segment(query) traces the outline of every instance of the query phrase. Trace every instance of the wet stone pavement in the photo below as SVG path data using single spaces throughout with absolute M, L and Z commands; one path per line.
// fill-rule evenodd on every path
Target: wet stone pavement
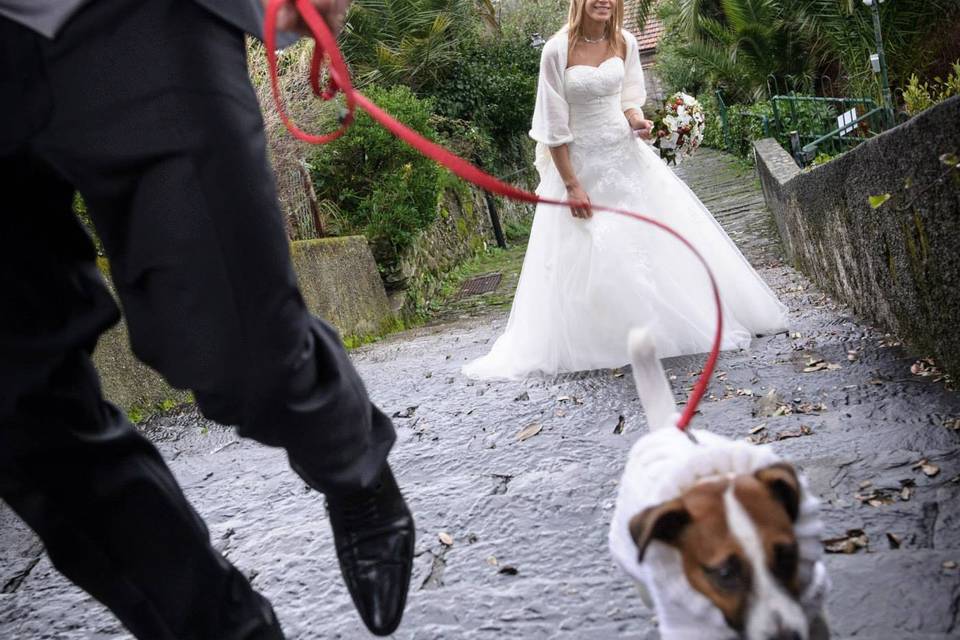
M 515 383 L 475 383 L 462 378 L 458 367 L 485 350 L 506 323 L 504 311 L 454 318 L 355 351 L 354 357 L 376 402 L 395 416 L 400 438 L 391 460 L 417 518 L 418 553 L 407 615 L 396 638 L 658 638 L 655 623 L 626 577 L 612 565 L 605 546 L 617 481 L 630 444 L 646 427 L 629 373 L 602 371 Z M 922 357 L 901 348 L 895 339 L 860 323 L 780 260 L 773 228 L 753 174 L 719 153 L 705 150 L 679 169 L 791 310 L 791 333 L 756 340 L 749 352 L 724 353 L 697 425 L 733 437 L 767 441 L 803 469 L 824 502 L 828 563 L 834 585 L 828 608 L 835 637 L 875 640 L 937 640 L 960 637 L 960 397 L 934 375 L 915 375 L 910 368 Z M 339 577 L 321 498 L 288 471 L 283 453 L 249 442 L 189 411 L 155 419 L 145 426 L 210 528 L 213 541 L 273 601 L 288 634 L 294 639 L 366 637 Z M 128 638 L 109 613 L 57 574 L 30 533 L 0 505 L 0 638 Z M 699 356 L 666 360 L 676 395 L 684 398 L 702 362 Z M 517 434 L 535 423 L 541 431 L 520 442 Z

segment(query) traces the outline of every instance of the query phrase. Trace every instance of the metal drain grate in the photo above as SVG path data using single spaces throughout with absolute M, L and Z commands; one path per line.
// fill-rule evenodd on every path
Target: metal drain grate
M 458 294 L 457 299 L 484 294 L 496 290 L 500 283 L 503 275 L 500 272 L 476 277 L 464 282 Z

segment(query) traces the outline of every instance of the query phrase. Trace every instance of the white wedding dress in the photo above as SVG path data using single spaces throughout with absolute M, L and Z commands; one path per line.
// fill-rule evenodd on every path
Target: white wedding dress
M 548 374 L 624 366 L 627 362 L 626 339 L 631 327 L 646 326 L 654 333 L 659 357 L 708 352 L 716 327 L 715 305 L 703 267 L 681 243 L 653 226 L 615 214 L 597 211 L 589 220 L 575 219 L 568 208 L 541 204 L 537 206 L 519 283 L 505 332 L 496 341 L 489 353 L 462 368 L 467 377 L 516 379 L 539 373 Z M 624 115 L 623 109 L 643 103 L 643 79 L 634 39 L 628 33 L 628 63 L 615 56 L 596 66 L 566 66 L 566 32 L 562 31 L 545 45 L 532 135 L 538 142 L 539 196 L 564 200 L 566 189 L 545 145 L 568 144 L 575 173 L 593 203 L 631 210 L 667 224 L 687 238 L 705 256 L 718 280 L 724 311 L 723 349 L 747 348 L 753 335 L 776 333 L 786 328 L 786 310 L 700 201 L 647 144 L 635 137 Z

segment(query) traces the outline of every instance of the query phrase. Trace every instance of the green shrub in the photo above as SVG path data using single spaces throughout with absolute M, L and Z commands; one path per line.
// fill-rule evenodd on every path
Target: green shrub
M 903 95 L 905 110 L 911 117 L 955 95 L 960 95 L 960 59 L 953 64 L 953 70 L 944 81 L 938 77 L 932 79 L 933 84 L 920 81 L 916 74 L 912 74 Z
M 435 100 L 437 112 L 445 117 L 473 121 L 489 132 L 495 141 L 504 141 L 512 137 L 525 135 L 529 128 L 535 100 L 540 51 L 521 38 L 502 39 L 477 34 L 462 44 L 460 51 L 460 62 L 443 81 L 426 89 Z
M 395 137 L 364 113 L 358 113 L 357 120 L 343 137 L 332 143 L 316 147 L 308 162 L 318 199 L 331 201 L 341 213 L 340 222 L 342 232 L 361 232 L 368 238 L 382 273 L 392 272 L 400 256 L 420 232 L 436 219 L 439 199 L 449 178 L 435 164 Z M 388 89 L 371 86 L 367 89 L 367 96 L 408 126 L 432 140 L 437 140 L 437 133 L 431 125 L 432 101 L 418 99 L 407 87 L 399 85 Z

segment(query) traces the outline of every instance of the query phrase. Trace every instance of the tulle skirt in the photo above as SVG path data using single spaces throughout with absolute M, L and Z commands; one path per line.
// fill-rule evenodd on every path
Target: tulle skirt
M 462 368 L 467 377 L 516 379 L 539 373 L 548 374 L 624 366 L 628 362 L 626 342 L 629 329 L 645 325 L 652 331 L 660 358 L 709 351 L 718 319 L 705 270 L 692 253 L 677 240 L 653 226 L 619 215 L 596 211 L 589 220 L 575 219 L 567 208 L 540 204 L 536 210 L 523 267 L 506 329 L 487 354 Z M 723 349 L 747 349 L 753 336 L 776 333 L 786 329 L 786 310 L 701 202 L 648 145 L 629 136 L 614 148 L 571 143 L 571 157 L 577 176 L 594 203 L 632 210 L 667 224 L 688 239 L 703 254 L 717 278 L 723 303 L 724 320 Z M 557 169 L 547 161 L 541 168 L 540 196 L 565 199 L 566 191 Z

